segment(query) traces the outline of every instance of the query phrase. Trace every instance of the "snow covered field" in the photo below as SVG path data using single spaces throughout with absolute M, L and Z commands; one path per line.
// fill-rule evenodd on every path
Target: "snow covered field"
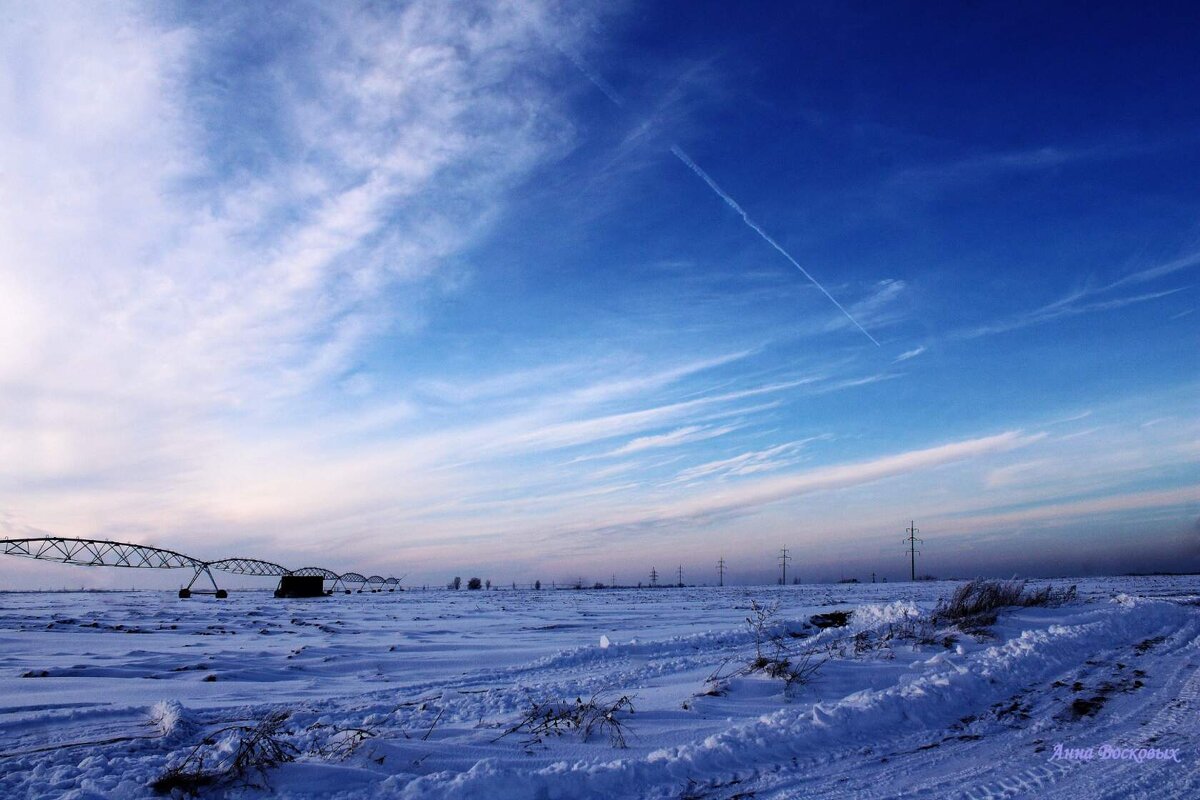
M 0 797 L 137 798 L 155 796 L 149 784 L 196 749 L 212 764 L 247 734 L 236 729 L 205 738 L 232 725 L 252 728 L 274 711 L 287 711 L 275 734 L 291 761 L 247 777 L 257 785 L 212 783 L 202 796 L 476 798 L 671 797 L 677 798 L 868 797 L 1200 797 L 1200 604 L 1200 577 L 1080 579 L 1078 600 L 1060 607 L 1003 610 L 988 634 L 926 624 L 928 612 L 956 587 L 950 583 L 589 591 L 437 591 L 355 595 L 305 601 L 278 601 L 265 592 L 238 592 L 223 601 L 162 593 L 0 594 Z M 784 647 L 791 664 L 821 665 L 796 683 L 745 669 L 756 656 L 755 633 L 746 622 L 751 602 L 780 605 L 758 638 L 767 657 Z M 618 735 L 602 716 L 586 737 L 572 725 L 593 697 L 604 707 L 627 695 L 632 707 L 617 710 Z M 820 628 L 810 618 L 836 610 L 853 611 L 844 626 Z

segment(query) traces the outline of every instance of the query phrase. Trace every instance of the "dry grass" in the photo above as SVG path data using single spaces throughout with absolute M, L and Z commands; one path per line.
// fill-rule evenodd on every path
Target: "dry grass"
M 1011 607 L 1057 606 L 1073 600 L 1076 595 L 1075 585 L 1058 591 L 1049 585 L 1037 590 L 1027 591 L 1025 580 L 997 580 L 975 579 L 958 586 L 951 597 L 940 601 L 932 616 L 934 623 L 957 624 L 965 630 L 983 628 L 994 623 L 1000 609 Z
M 346 760 L 367 740 L 378 736 L 378 731 L 372 728 L 352 727 L 339 727 L 331 726 L 320 723 L 315 723 L 308 728 L 309 732 L 321 730 L 328 731 L 327 739 L 312 748 L 311 754 L 325 761 L 338 762 Z
M 540 743 L 547 736 L 577 735 L 585 742 L 595 735 L 606 735 L 614 748 L 626 748 L 625 724 L 621 716 L 634 714 L 633 697 L 623 695 L 615 700 L 603 700 L 598 695 L 594 695 L 586 702 L 579 696 L 573 702 L 531 702 L 531 706 L 517 723 L 504 731 L 496 740 L 515 733 L 529 734 L 525 744 Z
M 779 604 L 761 605 L 751 600 L 750 615 L 745 618 L 755 643 L 755 658 L 745 666 L 744 674 L 762 673 L 785 682 L 785 691 L 809 682 L 824 663 L 824 659 L 817 659 L 813 650 L 794 651 L 789 647 L 783 636 L 773 631 L 773 619 L 778 612 Z
M 149 786 L 157 793 L 167 795 L 179 790 L 186 795 L 194 795 L 204 788 L 241 784 L 252 785 L 255 778 L 264 777 L 267 770 L 295 759 L 298 750 L 285 739 L 284 724 L 290 716 L 285 710 L 270 713 L 255 725 L 231 726 L 219 730 L 207 736 L 188 753 L 183 760 L 169 768 Z M 222 739 L 228 736 L 233 736 L 232 748 L 217 747 Z

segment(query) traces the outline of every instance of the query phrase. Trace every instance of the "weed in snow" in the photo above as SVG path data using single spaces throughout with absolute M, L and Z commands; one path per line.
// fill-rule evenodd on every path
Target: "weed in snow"
M 932 615 L 933 622 L 956 624 L 963 630 L 970 633 L 985 629 L 996 621 L 998 610 L 1009 607 L 1058 606 L 1076 599 L 1076 586 L 1057 591 L 1048 585 L 1039 590 L 1026 591 L 1026 582 L 1022 580 L 993 580 L 975 579 L 958 586 L 950 598 L 941 600 Z
M 634 714 L 632 697 L 624 695 L 615 700 L 601 700 L 598 695 L 593 695 L 587 702 L 578 696 L 573 703 L 550 701 L 544 702 L 532 701 L 530 707 L 516 724 L 505 730 L 495 741 L 514 733 L 527 733 L 530 737 L 526 744 L 539 743 L 547 736 L 561 736 L 567 733 L 577 734 L 586 743 L 595 734 L 606 734 L 612 746 L 624 749 L 626 745 L 624 722 L 620 716 Z
M 254 778 L 264 777 L 268 769 L 296 759 L 297 748 L 288 741 L 284 725 L 290 715 L 285 711 L 272 711 L 255 725 L 226 727 L 206 737 L 179 762 L 170 767 L 149 785 L 156 793 L 167 795 L 178 790 L 187 795 L 193 795 L 205 788 L 237 784 L 254 785 Z
M 179 728 L 182 720 L 182 707 L 177 701 L 160 700 L 152 706 L 149 713 L 149 722 L 158 732 L 163 737 L 169 736 Z
M 751 600 L 750 615 L 745 618 L 754 641 L 755 657 L 739 671 L 725 675 L 721 675 L 721 666 L 708 679 L 707 695 L 721 695 L 726 692 L 728 679 L 738 674 L 748 675 L 760 672 L 772 678 L 782 679 L 785 684 L 785 694 L 795 687 L 808 683 L 824 663 L 811 648 L 799 651 L 791 649 L 781 634 L 775 631 L 773 621 L 778 612 L 778 602 L 763 606 Z
M 329 731 L 325 741 L 319 743 L 312 748 L 311 754 L 326 761 L 339 762 L 346 760 L 368 739 L 377 737 L 380 733 L 376 729 L 368 727 L 336 727 L 317 722 L 307 728 L 309 733 Z

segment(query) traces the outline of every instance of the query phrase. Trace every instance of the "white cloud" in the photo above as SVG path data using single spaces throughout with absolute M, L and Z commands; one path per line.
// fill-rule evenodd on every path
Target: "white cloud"
M 1057 319 L 1091 313 L 1113 310 L 1173 295 L 1182 290 L 1180 288 L 1089 302 L 1080 302 L 1094 292 L 1089 291 L 1077 292 L 1036 310 L 1001 321 L 976 327 L 960 334 L 964 338 L 971 338 L 1016 330 L 1052 321 Z
M 1104 515 L 1140 510 L 1179 506 L 1193 506 L 1200 502 L 1200 487 L 1193 486 L 1181 488 L 1117 494 L 1100 498 L 1045 504 L 1032 508 L 978 515 L 955 515 L 952 523 L 957 530 L 981 528 L 1035 522 L 1066 524 L 1083 517 L 1094 518 Z
M 1188 253 L 1172 260 L 1133 272 L 1110 284 L 1102 289 L 1105 291 L 1127 285 L 1148 282 L 1183 270 L 1200 266 L 1200 251 Z
M 1072 487 L 1064 468 L 1082 481 L 1117 482 L 1152 463 L 1176 469 L 1195 456 L 1196 445 L 1129 447 L 1127 460 L 1096 458 L 1081 443 L 1128 445 L 1119 436 L 1068 434 L 1016 466 L 1005 459 L 1040 439 L 1017 431 L 856 461 L 798 468 L 813 453 L 795 431 L 803 399 L 897 377 L 830 354 L 803 368 L 767 346 L 747 335 L 712 337 L 688 352 L 622 353 L 605 340 L 583 353 L 577 343 L 534 342 L 526 354 L 480 378 L 478 360 L 386 373 L 362 362 L 366 347 L 384 342 L 398 363 L 409 358 L 405 334 L 422 329 L 430 294 L 469 282 L 468 267 L 457 263 L 503 214 L 513 187 L 571 148 L 575 131 L 558 110 L 563 99 L 541 79 L 560 60 L 550 41 L 572 53 L 572 25 L 532 3 L 462 4 L 417 1 L 389 11 L 339 4 L 275 13 L 290 48 L 276 52 L 267 34 L 248 88 L 225 45 L 246 26 L 263 25 L 256 8 L 195 6 L 183 20 L 143 6 L 28 4 L 8 7 L 0 38 L 0 450 L 0 529 L 149 538 L 215 558 L 231 545 L 291 564 L 305 552 L 335 550 L 348 568 L 377 542 L 414 546 L 407 557 L 445 553 L 464 539 L 488 556 L 541 541 L 582 548 L 572 534 L 661 526 L 692 530 L 694 519 L 755 516 L 768 509 L 894 479 L 909 486 L 946 464 L 972 462 L 970 487 L 1017 500 Z M 848 309 L 872 330 L 904 319 L 907 285 L 880 280 Z M 1023 325 L 1162 296 L 1115 297 L 1084 291 L 1020 318 Z M 725 332 L 747 327 L 714 273 L 700 269 L 690 301 L 719 303 Z M 1103 291 L 1174 274 L 1196 263 L 1189 256 L 1118 280 Z M 680 316 L 655 294 L 658 328 L 678 333 Z M 1053 152 L 1003 166 L 1034 168 Z M 898 363 L 924 353 L 923 345 L 899 355 Z
M 869 483 L 888 477 L 907 474 L 989 454 L 1024 447 L 1042 438 L 1043 434 L 1024 434 L 1018 430 L 997 435 L 961 441 L 850 464 L 823 467 L 797 474 L 777 477 L 729 487 L 713 493 L 669 505 L 665 512 L 669 516 L 697 516 L 762 505 L 810 492 Z
M 636 438 L 606 454 L 614 457 L 634 454 L 646 450 L 678 446 L 689 443 L 715 438 L 735 430 L 739 427 L 731 425 L 715 427 L 698 426 L 694 425 L 676 429 L 663 434 L 645 436 Z
M 185 516 L 192 479 L 271 450 L 269 423 L 312 390 L 337 385 L 372 335 L 420 321 L 420 304 L 389 302 L 389 286 L 418 286 L 476 239 L 497 216 L 508 189 L 539 164 L 562 153 L 574 134 L 536 78 L 556 23 L 535 5 L 481 5 L 471 14 L 464 6 L 421 1 L 383 15 L 369 6 L 338 5 L 255 18 L 232 7 L 195 9 L 204 18 L 170 21 L 164 10 L 137 6 L 38 4 L 8 7 L 0 41 L 0 333 L 6 337 L 0 360 L 0 487 L 26 490 L 21 509 L 32 518 L 45 508 L 36 499 L 56 484 L 76 486 L 71 502 L 95 504 L 79 516 L 51 515 L 80 529 L 106 513 L 127 520 L 164 518 L 143 504 L 167 488 Z M 295 40 L 285 53 L 256 42 L 267 65 L 248 89 L 216 52 L 243 26 L 287 25 Z M 242 143 L 229 129 L 244 114 L 270 119 L 254 129 L 267 140 Z M 123 480 L 137 489 L 100 496 L 95 485 Z M 251 500 L 229 497 L 231 510 Z
M 997 435 L 961 441 L 852 463 L 828 465 L 783 475 L 750 477 L 734 482 L 695 486 L 687 494 L 672 486 L 657 496 L 644 496 L 621 503 L 609 501 L 603 510 L 586 516 L 586 522 L 578 522 L 578 514 L 557 524 L 561 533 L 673 525 L 720 516 L 737 516 L 757 514 L 773 504 L 811 494 L 868 485 L 888 478 L 911 477 L 917 474 L 953 463 L 977 459 L 1026 447 L 1042 439 L 1044 435 L 1011 431 Z M 709 474 L 738 468 L 739 462 L 709 464 Z M 752 462 L 752 456 L 742 464 Z
M 1144 283 L 1200 265 L 1200 253 L 1191 253 L 1170 261 L 1131 273 L 1120 279 L 1102 286 L 1087 285 L 1039 308 L 1004 319 L 955 333 L 956 338 L 972 338 L 1021 329 L 1063 318 L 1118 309 L 1167 297 L 1183 291 L 1185 286 L 1132 295 L 1100 297 L 1128 285 Z
M 831 438 L 827 436 L 811 437 L 759 450 L 742 453 L 728 458 L 703 463 L 680 471 L 673 481 L 684 483 L 716 475 L 739 476 L 778 469 L 795 463 L 795 455 L 808 444 L 816 440 Z

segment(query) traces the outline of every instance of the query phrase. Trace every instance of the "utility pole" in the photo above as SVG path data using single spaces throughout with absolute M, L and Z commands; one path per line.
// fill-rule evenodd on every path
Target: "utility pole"
M 657 585 L 657 581 L 658 575 L 655 568 L 653 566 L 650 572 L 650 576 L 651 586 L 653 587 Z
M 683 586 L 682 571 L 682 565 L 678 565 L 678 586 L 681 587 Z
M 787 585 L 786 580 L 786 572 L 787 562 L 792 559 L 790 558 L 788 548 L 781 548 L 781 553 L 779 557 L 779 562 L 781 566 L 782 573 L 781 574 L 781 585 Z
M 615 574 L 616 573 L 612 574 L 611 579 L 610 588 L 616 587 Z
M 725 568 L 725 563 L 723 557 L 718 560 L 717 569 L 719 576 L 719 586 L 723 587 L 723 579 Z
M 908 551 L 910 556 L 910 579 L 915 582 L 915 555 L 921 552 L 915 548 L 917 543 L 923 543 L 922 539 L 917 538 L 915 534 L 919 532 L 919 529 L 915 527 L 915 521 L 910 521 L 910 527 L 906 530 L 908 537 L 904 540 L 908 547 Z

